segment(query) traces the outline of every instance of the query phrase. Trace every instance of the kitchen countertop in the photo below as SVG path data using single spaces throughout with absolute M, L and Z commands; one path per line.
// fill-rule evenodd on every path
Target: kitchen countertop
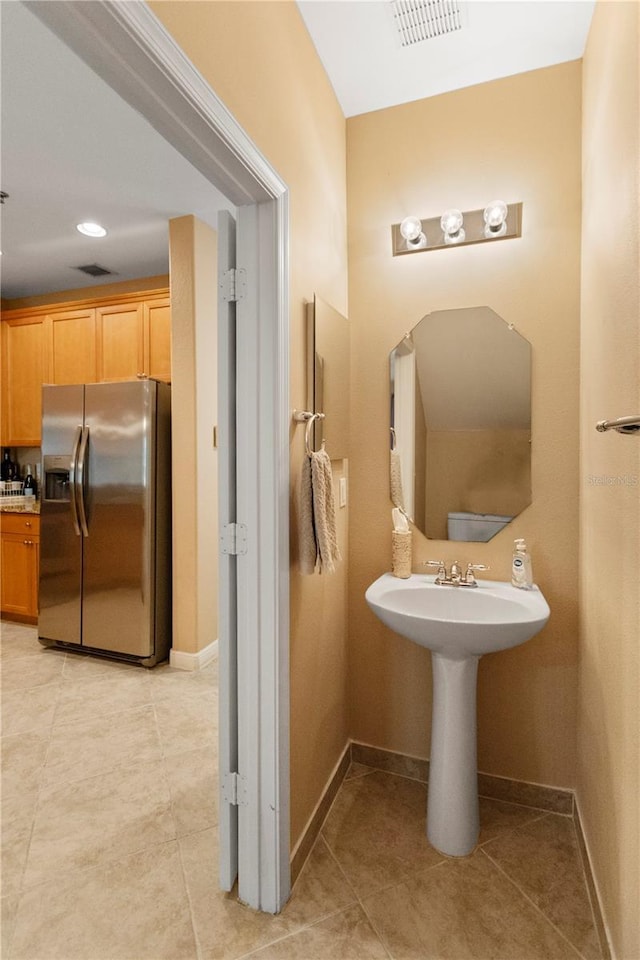
M 35 515 L 40 515 L 40 503 L 38 502 L 33 506 L 15 505 L 17 504 L 6 505 L 0 504 L 0 513 L 25 513 Z

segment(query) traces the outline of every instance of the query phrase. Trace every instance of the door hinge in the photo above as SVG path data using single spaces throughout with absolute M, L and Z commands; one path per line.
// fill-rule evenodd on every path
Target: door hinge
M 246 806 L 248 803 L 248 798 L 247 783 L 245 778 L 240 776 L 237 772 L 226 773 L 223 779 L 223 799 L 228 803 L 234 806 Z
M 231 268 L 223 273 L 219 282 L 219 286 L 222 292 L 222 297 L 225 302 L 237 302 L 245 297 L 247 282 L 245 268 Z
M 247 551 L 247 539 L 248 533 L 246 525 L 241 523 L 231 523 L 223 525 L 220 538 L 222 553 L 232 555 L 246 555 Z

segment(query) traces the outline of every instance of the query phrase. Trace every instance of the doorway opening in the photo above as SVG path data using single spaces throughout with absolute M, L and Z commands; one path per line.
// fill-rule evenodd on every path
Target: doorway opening
M 220 524 L 241 522 L 246 529 L 246 549 L 236 553 L 237 583 L 243 615 L 238 618 L 237 647 L 243 674 L 237 688 L 238 770 L 224 771 L 236 779 L 235 803 L 238 807 L 238 873 L 240 898 L 251 906 L 274 914 L 287 902 L 290 886 L 289 859 L 288 655 L 289 633 L 289 558 L 288 535 L 289 483 L 288 418 L 288 192 L 283 182 L 144 3 L 132 0 L 128 3 L 34 2 L 25 4 L 238 208 L 237 256 L 246 284 L 236 306 L 246 319 L 247 351 L 237 369 L 237 395 L 242 397 L 236 424 L 237 518 L 220 518 Z

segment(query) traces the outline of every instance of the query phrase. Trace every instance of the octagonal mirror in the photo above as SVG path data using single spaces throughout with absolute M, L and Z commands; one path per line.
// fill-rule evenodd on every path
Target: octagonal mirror
M 530 343 L 488 306 L 436 311 L 424 317 L 390 353 L 390 477 L 392 502 L 400 507 L 429 539 L 487 542 L 531 503 L 531 350 Z

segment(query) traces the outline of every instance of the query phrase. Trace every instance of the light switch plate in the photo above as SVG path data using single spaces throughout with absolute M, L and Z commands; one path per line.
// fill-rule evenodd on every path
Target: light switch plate
M 346 477 L 341 477 L 339 481 L 339 504 L 341 508 L 346 507 L 347 501 L 347 481 Z

